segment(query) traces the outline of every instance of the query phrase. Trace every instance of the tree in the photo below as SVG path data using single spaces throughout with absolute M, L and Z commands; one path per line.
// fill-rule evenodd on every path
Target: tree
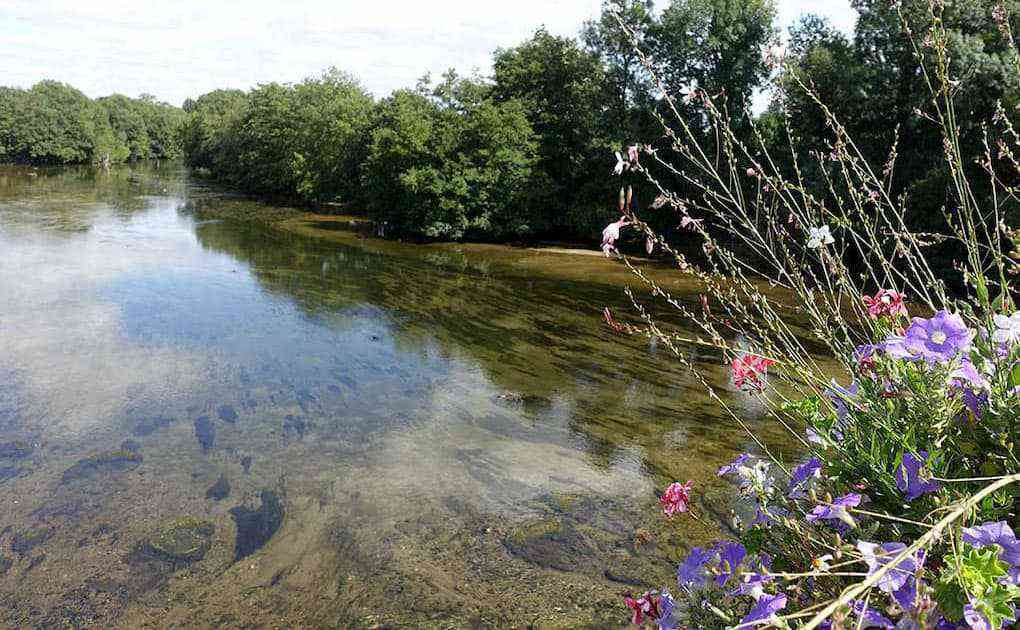
M 774 37 L 775 6 L 773 0 L 672 0 L 650 32 L 649 40 L 658 73 L 669 93 L 676 97 L 696 87 L 714 94 L 725 93 L 730 115 L 739 122 L 749 105 L 754 91 L 762 85 L 769 72 L 763 60 L 764 49 Z
M 555 230 L 561 234 L 590 235 L 607 215 L 599 209 L 607 207 L 611 192 L 606 176 L 611 148 L 622 140 L 612 137 L 607 121 L 609 109 L 606 99 L 606 76 L 598 57 L 581 49 L 576 40 L 552 35 L 540 29 L 528 40 L 515 48 L 496 50 L 494 61 L 493 98 L 498 102 L 517 100 L 522 104 L 528 120 L 538 137 L 539 170 L 536 227 L 540 232 Z
M 186 163 L 191 166 L 216 172 L 219 165 L 230 166 L 234 157 L 228 144 L 228 134 L 236 120 L 244 114 L 248 104 L 245 92 L 238 90 L 216 90 L 200 96 L 196 100 L 189 99 L 185 101 L 184 108 L 187 118 L 181 128 L 181 143 Z
M 313 201 L 352 201 L 357 193 L 358 167 L 365 154 L 366 137 L 372 120 L 374 100 L 351 75 L 332 68 L 317 79 L 307 79 L 293 88 L 293 114 L 297 121 L 295 153 L 291 164 L 295 181 L 295 191 L 303 198 Z
M 530 182 L 536 158 L 536 142 L 521 102 L 514 100 L 498 102 L 488 97 L 489 87 L 475 81 L 459 79 L 451 73 L 435 89 L 422 82 L 417 90 L 400 90 L 381 102 L 362 176 L 369 210 L 391 232 L 415 235 L 431 239 L 504 238 L 529 234 L 534 228 L 528 220 Z
M 97 103 L 105 109 L 110 125 L 120 142 L 124 143 L 129 152 L 129 160 L 140 160 L 149 158 L 151 154 L 150 140 L 147 129 L 146 121 L 140 103 L 123 95 L 116 94 L 98 99 Z
M 644 44 L 644 37 L 655 23 L 654 0 L 603 0 L 600 19 L 587 21 L 582 28 L 582 39 L 586 48 L 600 59 L 605 69 L 608 90 L 611 94 L 614 108 L 613 117 L 620 130 L 630 130 L 637 125 L 631 115 L 647 111 L 651 105 L 652 81 L 635 48 L 635 38 L 639 46 Z M 621 20 L 626 25 L 627 31 L 620 25 Z

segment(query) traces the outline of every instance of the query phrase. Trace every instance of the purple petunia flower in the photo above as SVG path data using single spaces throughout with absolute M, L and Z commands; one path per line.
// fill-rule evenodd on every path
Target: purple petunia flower
M 964 357 L 959 366 L 950 376 L 950 383 L 952 387 L 959 389 L 986 389 L 990 387 L 989 381 L 977 368 L 969 358 Z
M 1020 584 L 1020 542 L 1009 525 L 1005 521 L 989 522 L 977 527 L 963 528 L 963 541 L 976 548 L 980 548 L 991 545 L 996 545 L 1000 547 L 999 559 L 1010 565 L 1009 574 L 1005 581 L 1011 584 Z
M 746 556 L 746 550 L 740 543 L 728 541 L 724 541 L 716 545 L 715 549 L 719 554 L 719 571 L 716 577 L 716 582 L 718 586 L 723 586 L 729 578 L 735 574 L 738 568 Z
M 924 451 L 919 451 L 920 459 L 908 452 L 903 455 L 902 462 L 896 473 L 896 484 L 898 489 L 905 493 L 907 501 L 912 501 L 924 494 L 937 491 L 940 487 L 939 483 L 922 474 L 922 469 L 928 459 L 928 453 Z
M 893 358 L 913 360 L 923 360 L 929 363 L 944 363 L 949 362 L 968 350 L 975 335 L 974 331 L 968 328 L 961 316 L 941 311 L 929 319 L 915 318 L 902 337 L 890 336 L 884 345 L 886 353 Z
M 788 489 L 790 498 L 802 498 L 806 496 L 804 490 L 813 478 L 821 478 L 821 461 L 816 457 L 812 457 L 811 459 L 795 468 L 791 476 Z
M 999 630 L 999 628 L 993 628 L 985 615 L 977 608 L 973 604 L 972 599 L 964 607 L 964 620 L 967 625 L 962 627 L 968 627 L 972 630 Z M 1012 628 L 1018 619 L 1016 606 L 1010 608 L 1011 609 L 1012 619 L 1006 619 L 1004 624 L 1000 628 Z
M 659 616 L 652 621 L 658 626 L 659 630 L 678 630 L 678 623 L 673 614 L 675 607 L 675 600 L 667 589 L 663 589 L 658 603 L 659 609 Z
M 741 621 L 740 626 L 746 626 L 757 625 L 761 623 L 766 623 L 777 613 L 786 607 L 787 601 L 787 596 L 783 593 L 779 593 L 775 595 L 763 594 L 759 597 L 755 606 Z
M 830 505 L 817 505 L 806 517 L 807 522 L 815 522 L 821 520 L 826 521 L 840 529 L 855 526 L 855 522 L 848 512 L 847 508 L 856 507 L 861 504 L 863 499 L 862 495 L 854 493 L 850 493 L 837 499 Z
M 896 542 L 877 544 L 859 540 L 857 547 L 869 569 L 868 575 L 870 576 L 889 563 L 907 548 L 905 544 Z M 876 585 L 882 591 L 890 594 L 898 591 L 906 585 L 909 578 L 916 573 L 919 565 L 917 556 L 906 558 L 882 576 Z
M 849 387 L 845 388 L 841 386 L 833 378 L 829 388 L 825 390 L 824 394 L 831 402 L 835 410 L 837 418 L 840 422 L 844 422 L 850 410 L 850 405 L 855 401 L 859 394 L 859 384 L 855 381 L 851 383 Z
M 749 562 L 750 565 L 759 569 L 759 572 L 748 572 L 743 574 L 736 589 L 730 594 L 735 595 L 747 595 L 757 600 L 764 594 L 764 585 L 774 580 L 774 577 L 766 572 L 771 564 L 771 557 L 767 554 L 762 553 L 755 562 Z
M 705 566 L 717 556 L 717 550 L 713 549 L 706 549 L 699 547 L 691 548 L 690 553 L 678 569 L 678 583 L 681 589 L 699 590 L 707 586 L 710 580 L 710 575 Z
M 852 606 L 853 610 L 858 616 L 862 618 L 861 628 L 882 628 L 888 630 L 892 630 L 896 627 L 890 620 L 882 615 L 876 610 L 867 606 L 863 601 L 855 601 Z
M 748 453 L 744 453 L 740 455 L 732 462 L 719 468 L 718 472 L 718 476 L 723 476 L 727 474 L 737 472 L 740 467 L 744 466 L 747 461 L 751 459 L 751 455 Z

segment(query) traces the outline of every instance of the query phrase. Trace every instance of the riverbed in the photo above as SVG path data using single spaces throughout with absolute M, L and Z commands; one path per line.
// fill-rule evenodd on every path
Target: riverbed
M 629 620 L 620 595 L 674 584 L 676 559 L 725 530 L 735 505 L 731 489 L 714 471 L 751 443 L 744 432 L 723 417 L 695 379 L 662 347 L 639 335 L 617 335 L 601 320 L 604 306 L 633 322 L 624 284 L 640 285 L 612 260 L 560 250 L 447 244 L 417 245 L 371 239 L 338 221 L 281 208 L 279 221 L 240 221 L 221 218 L 247 208 L 266 214 L 266 206 L 220 189 L 173 165 L 56 169 L 0 168 L 0 567 L 0 625 L 16 628 L 326 628 L 467 627 L 618 628 Z M 752 399 L 734 390 L 718 354 L 699 352 L 695 366 L 770 443 L 784 445 L 781 430 L 763 423 Z M 655 493 L 672 480 L 694 480 L 694 517 L 663 518 Z M 697 286 L 682 274 L 661 271 L 674 292 L 696 304 Z

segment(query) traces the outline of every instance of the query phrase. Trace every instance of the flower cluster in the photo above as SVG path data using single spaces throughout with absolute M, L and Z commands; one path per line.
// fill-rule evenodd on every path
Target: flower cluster
M 908 316 L 902 293 L 882 289 L 862 304 L 882 341 L 859 346 L 850 365 L 855 378 L 845 387 L 833 379 L 816 398 L 787 403 L 785 411 L 806 423 L 810 452 L 791 467 L 746 452 L 718 469 L 719 475 L 733 480 L 755 516 L 743 526 L 741 538 L 692 548 L 677 570 L 678 601 L 671 600 L 668 619 L 652 604 L 643 617 L 670 629 L 692 611 L 712 610 L 723 626 L 750 627 L 775 624 L 794 607 L 809 606 L 818 589 L 868 579 L 873 590 L 865 597 L 849 599 L 820 627 L 926 628 L 988 630 L 1011 627 L 1020 606 L 1020 544 L 1008 519 L 1016 519 L 1010 494 L 960 512 L 985 517 L 962 529 L 955 545 L 945 538 L 923 547 L 913 544 L 945 506 L 966 495 L 960 484 L 947 482 L 1017 469 L 1009 429 L 1020 417 L 1016 395 L 1020 380 L 1020 313 L 989 315 L 984 321 L 942 309 L 927 318 L 916 317 L 900 329 L 897 321 Z M 733 382 L 741 389 L 762 394 L 767 368 L 775 362 L 750 352 L 732 360 Z M 659 502 L 669 518 L 687 512 L 693 483 L 668 485 Z M 773 570 L 779 557 L 784 570 Z M 788 569 L 802 563 L 802 571 Z

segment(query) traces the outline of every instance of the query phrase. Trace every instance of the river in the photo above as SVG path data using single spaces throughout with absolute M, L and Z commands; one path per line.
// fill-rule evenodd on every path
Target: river
M 622 284 L 630 279 L 618 264 L 601 257 L 497 246 L 417 245 L 372 240 L 341 229 L 344 224 L 298 217 L 275 226 L 206 217 L 258 205 L 195 179 L 177 165 L 138 165 L 102 170 L 0 168 L 0 584 L 0 623 L 10 627 L 157 628 L 621 627 L 629 620 L 620 593 L 674 584 L 675 562 L 687 548 L 713 539 L 729 520 L 733 491 L 714 471 L 751 443 L 741 430 L 723 418 L 692 375 L 646 337 L 616 335 L 601 320 L 603 306 L 634 321 Z M 702 352 L 696 366 L 752 424 L 761 422 L 751 399 L 733 390 L 718 355 Z M 656 492 L 672 480 L 695 480 L 694 515 L 667 521 L 657 509 Z M 785 441 L 776 429 L 761 423 L 762 436 L 779 445 Z

